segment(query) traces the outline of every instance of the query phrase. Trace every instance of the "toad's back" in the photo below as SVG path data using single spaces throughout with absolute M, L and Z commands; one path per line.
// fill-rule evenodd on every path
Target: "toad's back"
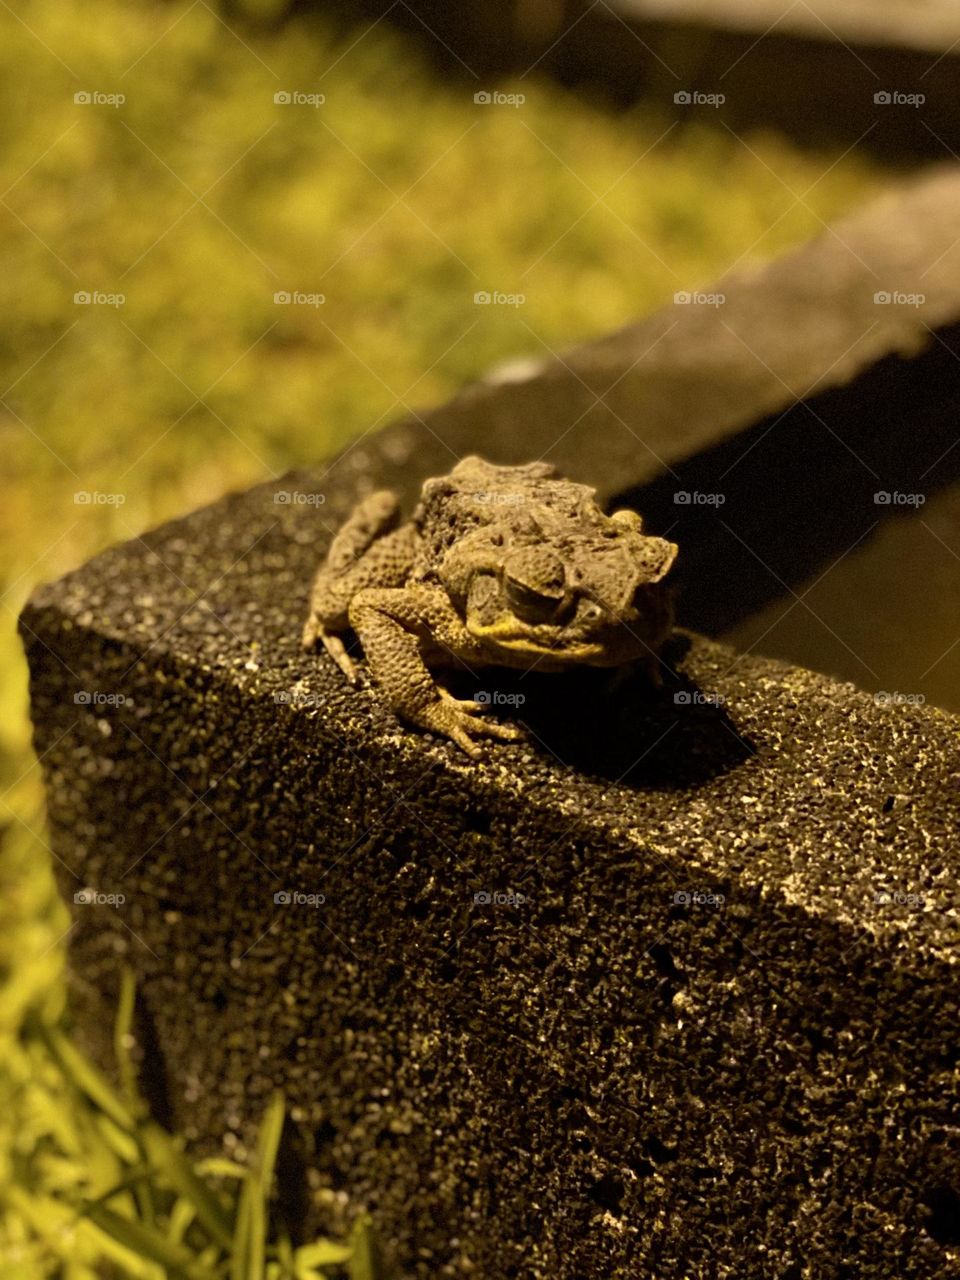
M 475 529 L 495 524 L 509 528 L 529 524 L 532 518 L 541 523 L 560 521 L 577 521 L 592 503 L 595 490 L 559 478 L 552 464 L 538 462 L 520 466 L 497 466 L 472 455 L 462 460 L 448 476 L 430 479 L 424 485 L 412 520 L 420 536 L 418 553 L 411 577 L 417 581 L 435 576 L 447 551 Z

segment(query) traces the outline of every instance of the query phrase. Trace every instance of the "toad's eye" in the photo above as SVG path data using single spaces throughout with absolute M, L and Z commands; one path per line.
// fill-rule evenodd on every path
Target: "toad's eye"
M 609 520 L 615 533 L 628 531 L 640 534 L 644 531 L 642 517 L 636 512 L 629 509 L 621 509 L 613 512 Z
M 554 552 L 544 547 L 525 547 L 512 552 L 504 566 L 504 592 L 512 613 L 521 620 L 533 623 L 548 622 L 555 619 L 566 599 L 565 573 L 563 563 Z

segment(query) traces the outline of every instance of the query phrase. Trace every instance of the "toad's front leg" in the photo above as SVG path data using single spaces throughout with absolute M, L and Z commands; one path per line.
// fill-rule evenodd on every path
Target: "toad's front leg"
M 360 590 L 374 586 L 397 586 L 405 580 L 416 552 L 417 534 L 411 523 L 398 528 L 400 506 L 397 496 L 389 491 L 378 491 L 359 503 L 334 538 L 323 563 L 316 574 L 311 588 L 309 613 L 302 635 L 303 649 L 313 650 L 319 640 L 350 681 L 356 683 L 356 668 L 339 634 L 347 628 L 349 602 Z
M 425 729 L 449 737 L 475 759 L 481 754 L 471 735 L 516 740 L 525 736 L 518 727 L 479 718 L 487 708 L 483 703 L 455 699 L 437 686 L 424 660 L 424 650 L 442 650 L 469 668 L 471 660 L 481 661 L 483 656 L 481 647 L 467 631 L 444 592 L 434 587 L 418 585 L 395 589 L 372 588 L 359 591 L 349 605 L 349 622 L 361 640 L 371 673 L 396 715 Z

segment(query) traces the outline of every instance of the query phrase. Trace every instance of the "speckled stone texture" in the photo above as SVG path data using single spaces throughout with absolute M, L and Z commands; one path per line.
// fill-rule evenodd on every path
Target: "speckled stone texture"
M 139 977 L 146 1079 L 157 1114 L 185 1130 L 198 1151 L 238 1151 L 274 1085 L 286 1089 L 294 1119 L 283 1144 L 284 1210 L 301 1229 L 337 1228 L 360 1206 L 369 1206 L 401 1277 L 572 1280 L 762 1280 L 947 1280 L 960 1273 L 960 1130 L 957 1125 L 959 745 L 956 719 L 928 707 L 879 705 L 850 686 L 680 634 L 668 653 L 676 673 L 655 696 L 641 683 L 611 688 L 606 675 L 461 678 L 460 690 L 521 697 L 530 745 L 491 744 L 485 763 L 396 724 L 367 683 L 354 692 L 328 659 L 304 656 L 297 647 L 311 574 L 328 538 L 360 492 L 386 480 L 412 496 L 418 459 L 403 460 L 395 432 L 386 451 L 364 443 L 329 477 L 318 470 L 250 490 L 111 550 L 33 597 L 21 621 L 31 668 L 33 711 L 63 889 L 126 895 L 122 906 L 77 904 L 71 943 L 79 1029 L 104 1057 L 119 964 L 131 962 Z M 323 902 L 277 901 L 276 894 L 323 895 Z

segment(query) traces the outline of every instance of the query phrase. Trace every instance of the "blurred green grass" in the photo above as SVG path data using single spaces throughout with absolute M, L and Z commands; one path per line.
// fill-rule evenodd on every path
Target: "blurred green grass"
M 616 114 L 531 76 L 501 88 L 527 96 L 521 107 L 475 104 L 479 83 L 436 80 L 417 48 L 381 26 L 340 39 L 317 18 L 268 33 L 232 27 L 203 3 L 85 5 L 76 0 L 34 0 L 0 14 L 0 179 L 4 269 L 0 278 L 0 418 L 5 500 L 0 506 L 4 626 L 0 649 L 0 818 L 4 824 L 0 877 L 0 1253 L 17 1245 L 16 1276 L 53 1275 L 23 1208 L 23 1152 L 43 1134 L 57 1133 L 62 1157 L 49 1177 L 75 1183 L 88 1156 L 59 1103 L 56 1074 L 27 1057 L 17 1037 L 26 1011 L 40 1005 L 51 1020 L 62 1013 L 62 948 L 68 921 L 54 890 L 42 825 L 39 772 L 30 754 L 24 666 L 12 622 L 32 583 L 74 567 L 103 545 L 269 474 L 325 456 L 365 429 L 450 395 L 499 359 L 563 348 L 668 302 L 676 290 L 707 283 L 736 261 L 768 257 L 804 239 L 883 184 L 885 176 L 857 155 L 804 154 L 772 136 L 735 139 L 698 110 L 680 127 L 642 110 Z M 474 305 L 478 289 L 524 294 L 522 307 Z M 75 304 L 80 291 L 125 295 L 122 306 Z M 279 291 L 325 295 L 323 305 L 276 305 Z M 277 92 L 325 95 L 322 107 L 275 103 Z M 125 95 L 122 105 L 74 101 L 77 94 Z M 109 504 L 75 502 L 78 491 L 121 496 Z

